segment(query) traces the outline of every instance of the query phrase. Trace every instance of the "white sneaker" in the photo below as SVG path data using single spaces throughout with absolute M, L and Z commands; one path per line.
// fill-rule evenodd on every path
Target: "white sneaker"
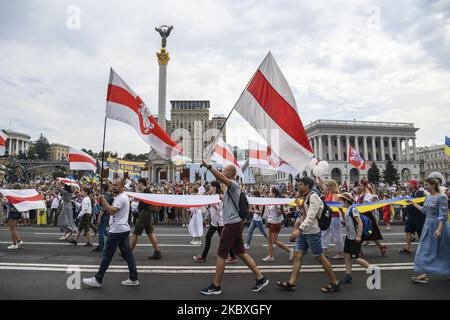
M 268 256 L 262 259 L 264 262 L 274 262 L 274 257 L 272 256 L 273 257 Z
M 121 282 L 121 283 L 123 286 L 127 286 L 136 287 L 140 285 L 140 283 L 136 280 L 137 281 L 133 281 L 129 279 L 126 280 Z
M 251 249 L 250 248 L 248 244 L 244 244 L 244 248 L 247 250 Z
M 292 248 L 289 253 L 289 261 L 292 261 L 294 257 L 294 251 Z
M 196 242 L 197 241 L 193 239 L 190 243 L 191 244 L 193 244 L 193 246 Z
M 103 285 L 97 281 L 95 277 L 91 277 L 93 278 L 84 278 L 83 281 L 84 284 L 90 287 L 99 288 Z
M 66 236 L 63 235 L 61 238 L 58 239 L 61 241 L 62 241 L 66 240 Z
M 21 240 L 17 242 L 18 247 L 20 247 L 25 243 Z
M 11 249 L 14 250 L 19 248 L 19 247 L 16 243 L 16 245 L 13 244 L 9 246 L 8 245 L 7 249 Z

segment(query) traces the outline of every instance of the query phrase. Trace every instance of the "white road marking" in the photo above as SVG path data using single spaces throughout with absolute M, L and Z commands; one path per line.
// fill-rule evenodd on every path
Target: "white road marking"
M 137 268 L 139 273 L 152 273 L 171 274 L 175 273 L 192 274 L 196 274 L 207 273 L 211 274 L 215 273 L 215 266 L 201 266 L 203 267 L 193 266 L 142 266 Z M 66 272 L 69 266 L 74 268 L 74 265 L 60 264 L 54 264 L 0 263 L 0 270 L 44 271 L 49 271 Z M 378 264 L 381 270 L 391 271 L 394 270 L 413 270 L 413 263 L 391 263 L 393 264 L 386 263 L 384 264 Z M 262 272 L 269 273 L 283 273 L 290 272 L 292 268 L 290 265 L 284 265 L 282 266 L 261 266 L 259 267 Z M 253 272 L 245 266 L 231 266 L 226 269 L 226 273 L 250 273 Z M 309 265 L 307 266 L 303 266 L 301 272 L 324 272 L 320 265 Z M 80 265 L 79 267 L 81 272 L 90 273 L 98 271 L 98 266 L 94 265 Z M 115 266 L 110 266 L 107 272 L 116 273 L 128 273 L 127 267 L 114 265 Z M 337 272 L 345 271 L 345 267 L 342 265 L 337 265 L 332 267 Z M 352 271 L 365 271 L 366 269 L 355 264 Z

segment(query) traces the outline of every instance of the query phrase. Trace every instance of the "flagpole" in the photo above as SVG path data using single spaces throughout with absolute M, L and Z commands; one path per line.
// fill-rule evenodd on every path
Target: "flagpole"
M 215 141 L 211 148 L 211 150 L 207 153 L 209 154 L 208 159 L 211 157 L 214 149 L 215 144 L 216 145 L 219 138 L 225 126 L 233 111 L 235 110 L 237 102 L 241 99 L 242 96 L 245 92 L 249 85 L 252 81 L 254 78 L 256 74 L 256 71 L 254 74 L 248 82 L 238 99 L 236 101 L 233 107 L 226 118 L 225 122 L 224 122 L 219 131 L 219 134 L 217 134 Z M 202 155 L 202 160 L 203 158 L 203 153 Z M 258 68 L 257 71 L 259 68 L 258 66 Z
M 103 193 L 103 179 L 104 167 L 105 149 L 105 142 L 106 132 L 107 118 L 105 114 L 104 125 L 103 139 L 102 154 L 101 171 L 101 175 L 100 177 L 101 181 L 100 185 L 101 189 L 100 191 L 102 195 Z

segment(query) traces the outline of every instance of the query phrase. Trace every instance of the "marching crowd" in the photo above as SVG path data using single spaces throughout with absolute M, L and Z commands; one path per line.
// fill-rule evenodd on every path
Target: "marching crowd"
M 274 248 L 278 247 L 286 253 L 294 265 L 289 280 L 276 282 L 279 287 L 289 290 L 295 289 L 304 254 L 309 251 L 321 264 L 329 279 L 329 284 L 321 288 L 322 292 L 339 292 L 342 285 L 352 283 L 351 271 L 353 261 L 368 269 L 370 263 L 363 258 L 362 246 L 370 242 L 375 243 L 383 257 L 388 248 L 382 244 L 383 237 L 380 226 L 384 225 L 384 232 L 389 232 L 391 223 L 400 222 L 405 224 L 405 246 L 397 253 L 411 255 L 411 244 L 416 238 L 421 240 L 414 259 L 414 271 L 419 274 L 411 279 L 416 283 L 427 283 L 429 274 L 450 275 L 450 227 L 448 221 L 449 190 L 442 186 L 445 182 L 440 174 L 434 173 L 421 184 L 414 179 L 402 186 L 372 185 L 364 178 L 355 185 L 339 185 L 333 180 L 324 181 L 307 177 L 297 179 L 295 184 L 268 185 L 262 184 L 240 186 L 235 179 L 236 173 L 233 166 L 226 167 L 222 173 L 203 163 L 218 180 L 208 183 L 189 183 L 181 182 L 149 184 L 145 178 L 135 181 L 118 178 L 100 185 L 92 182 L 78 186 L 44 178 L 25 184 L 8 185 L 0 182 L 0 188 L 13 189 L 35 189 L 43 196 L 47 209 L 19 212 L 1 195 L 0 217 L 3 223 L 9 225 L 12 242 L 8 249 L 19 249 L 24 243 L 17 230 L 17 226 L 36 223 L 59 227 L 64 234 L 60 239 L 76 246 L 82 236 L 86 237 L 86 247 L 93 247 L 93 237 L 98 235 L 98 245 L 91 251 L 104 253 L 98 273 L 94 277 L 82 280 L 87 286 L 100 287 L 105 273 L 117 248 L 129 267 L 130 276 L 122 285 L 139 286 L 137 271 L 133 253 L 140 235 L 145 231 L 155 251 L 149 259 L 161 259 L 162 255 L 153 228 L 153 224 L 166 224 L 187 227 L 192 238 L 191 245 L 202 245 L 204 226 L 208 227 L 202 253 L 193 257 L 195 263 L 205 263 L 214 234 L 218 233 L 220 238 L 216 264 L 216 275 L 214 281 L 200 292 L 207 295 L 221 293 L 221 281 L 226 264 L 235 263 L 239 257 L 255 274 L 256 284 L 252 291 L 257 292 L 270 283 L 261 273 L 249 252 L 253 235 L 256 229 L 267 239 L 267 256 L 261 260 L 268 263 L 275 261 Z M 191 209 L 163 207 L 148 204 L 129 197 L 123 191 L 185 195 L 219 194 L 223 203 Z M 242 194 L 256 197 L 283 198 L 295 198 L 297 206 L 248 206 L 251 217 L 242 215 Z M 408 207 L 390 204 L 375 210 L 360 213 L 356 204 L 362 204 L 409 195 L 414 198 L 427 197 L 422 206 L 408 199 Z M 330 259 L 343 259 L 346 267 L 345 277 L 337 281 Z M 291 249 L 278 238 L 282 228 L 292 230 L 290 240 L 295 243 L 295 249 Z M 329 247 L 331 240 L 337 249 L 331 258 Z M 328 207 L 328 203 L 341 203 L 338 209 Z M 323 222 L 328 211 L 331 216 L 329 223 Z M 249 224 L 244 240 L 244 225 Z

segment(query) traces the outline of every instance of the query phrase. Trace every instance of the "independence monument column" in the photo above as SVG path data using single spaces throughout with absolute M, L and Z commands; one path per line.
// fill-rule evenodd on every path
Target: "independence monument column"
M 167 69 L 168 61 L 170 60 L 169 53 L 166 49 L 167 38 L 174 27 L 172 26 L 163 25 L 158 28 L 154 29 L 161 35 L 162 41 L 162 45 L 160 51 L 156 53 L 157 58 L 159 66 L 159 81 L 158 104 L 158 122 L 161 127 L 166 131 L 166 93 L 167 73 Z

